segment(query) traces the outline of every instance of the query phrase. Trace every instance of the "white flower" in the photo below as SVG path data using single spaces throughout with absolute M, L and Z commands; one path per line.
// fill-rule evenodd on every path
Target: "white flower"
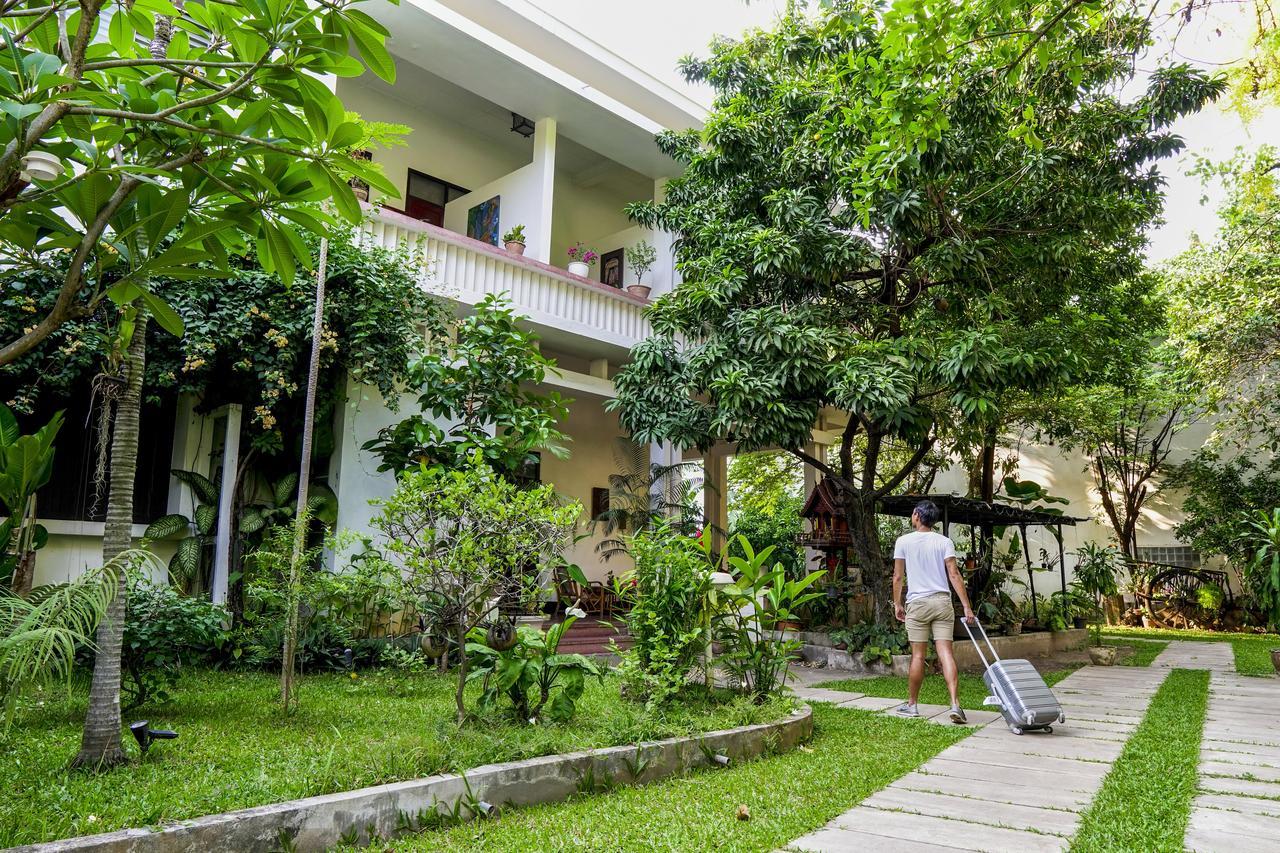
M 585 618 L 587 614 L 584 610 L 575 606 L 566 609 L 566 615 L 569 616 L 580 619 Z

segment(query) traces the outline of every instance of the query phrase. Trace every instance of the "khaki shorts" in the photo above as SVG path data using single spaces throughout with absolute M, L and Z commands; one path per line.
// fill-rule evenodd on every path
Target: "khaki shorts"
M 905 622 L 909 641 L 915 643 L 932 641 L 952 641 L 954 637 L 954 611 L 950 593 L 936 593 L 907 602 L 905 609 L 906 618 Z

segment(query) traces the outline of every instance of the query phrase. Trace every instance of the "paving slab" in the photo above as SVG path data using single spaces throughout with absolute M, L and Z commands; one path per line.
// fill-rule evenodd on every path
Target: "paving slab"
M 793 687 L 793 694 L 807 702 L 814 701 L 838 704 L 862 696 L 863 694 L 821 687 Z
M 994 803 L 1008 803 L 1079 811 L 1089 802 L 1089 795 L 1083 792 L 1070 790 L 1046 777 L 1040 785 L 1024 779 L 1015 784 L 1007 784 L 985 779 L 970 779 L 917 771 L 906 775 L 895 782 L 894 787 L 912 791 L 923 791 L 947 794 Z
M 1200 780 L 1200 788 L 1205 791 L 1236 794 L 1257 798 L 1280 799 L 1280 783 L 1228 777 L 1202 776 Z
M 1214 794 L 1203 794 L 1197 797 L 1194 803 L 1194 808 L 1210 808 L 1280 818 L 1280 800 L 1263 799 L 1255 797 L 1216 793 Z
M 877 835 L 912 841 L 931 843 L 944 839 L 947 844 L 967 850 L 1000 853 L 1019 851 L 1023 853 L 1057 853 L 1066 847 L 1066 838 L 931 816 L 858 807 L 835 819 L 837 826 Z
M 1079 821 L 1078 815 L 1070 811 L 1011 803 L 984 801 L 953 795 L 891 788 L 878 792 L 863 802 L 866 806 L 978 823 L 1015 829 L 1041 832 L 1069 837 L 1075 830 Z
M 1002 716 L 999 712 L 980 710 L 965 710 L 967 722 L 964 727 L 981 729 L 991 723 L 1002 720 Z M 949 719 L 949 708 L 947 711 L 929 718 L 929 722 L 944 725 L 957 725 Z M 975 736 L 981 732 L 975 732 Z
M 1047 786 L 1056 786 L 1065 791 L 1089 793 L 1096 791 L 1100 780 L 1096 773 L 1085 774 L 1035 768 L 1004 767 L 979 764 L 966 761 L 937 757 L 919 768 L 923 772 L 966 780 L 980 779 L 1008 786 L 1026 785 Z
M 838 707 L 853 708 L 875 711 L 884 711 L 902 704 L 902 700 L 882 697 L 866 696 L 861 696 L 840 703 Z M 849 694 L 855 696 L 857 694 Z
M 1231 777 L 1276 783 L 1280 783 L 1280 768 L 1264 767 L 1202 760 L 1199 766 L 1199 772 L 1204 775 Z
M 1203 839 L 1212 835 L 1219 836 L 1215 846 L 1201 846 L 1191 848 L 1202 850 L 1230 850 L 1234 852 L 1240 849 L 1237 845 L 1237 839 L 1257 840 L 1266 843 L 1273 852 L 1280 846 L 1280 818 L 1270 816 L 1226 811 L 1214 808 L 1195 808 L 1190 816 L 1187 835 L 1189 845 L 1190 838 Z
M 816 853 L 936 853 L 964 849 L 956 847 L 871 834 L 842 827 L 832 826 L 808 835 L 785 848 L 790 851 L 812 851 Z

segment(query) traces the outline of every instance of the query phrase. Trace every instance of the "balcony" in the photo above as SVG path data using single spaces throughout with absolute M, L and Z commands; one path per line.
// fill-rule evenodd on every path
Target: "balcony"
M 420 249 L 425 259 L 422 282 L 430 292 L 472 306 L 489 294 L 507 293 L 518 313 L 523 314 L 546 339 L 562 343 L 566 334 L 578 339 L 576 349 L 589 342 L 604 343 L 618 355 L 649 335 L 651 329 L 643 313 L 648 300 L 524 256 L 517 256 L 489 244 L 420 221 L 391 210 L 370 207 L 363 230 L 370 241 L 388 248 L 407 247 Z

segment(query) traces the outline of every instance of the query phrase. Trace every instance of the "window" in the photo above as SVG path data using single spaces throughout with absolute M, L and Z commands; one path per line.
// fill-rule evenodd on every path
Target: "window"
M 468 190 L 411 169 L 409 169 L 405 197 L 405 213 L 409 216 L 442 227 L 444 223 L 445 205 L 466 194 Z
M 540 484 L 540 453 L 533 452 L 530 459 L 521 464 L 509 477 L 510 481 L 522 489 L 530 488 Z
M 1200 564 L 1200 556 L 1190 546 L 1180 545 L 1169 545 L 1167 546 L 1138 546 L 1137 551 L 1137 557 L 1141 561 L 1185 568 L 1198 568 Z

